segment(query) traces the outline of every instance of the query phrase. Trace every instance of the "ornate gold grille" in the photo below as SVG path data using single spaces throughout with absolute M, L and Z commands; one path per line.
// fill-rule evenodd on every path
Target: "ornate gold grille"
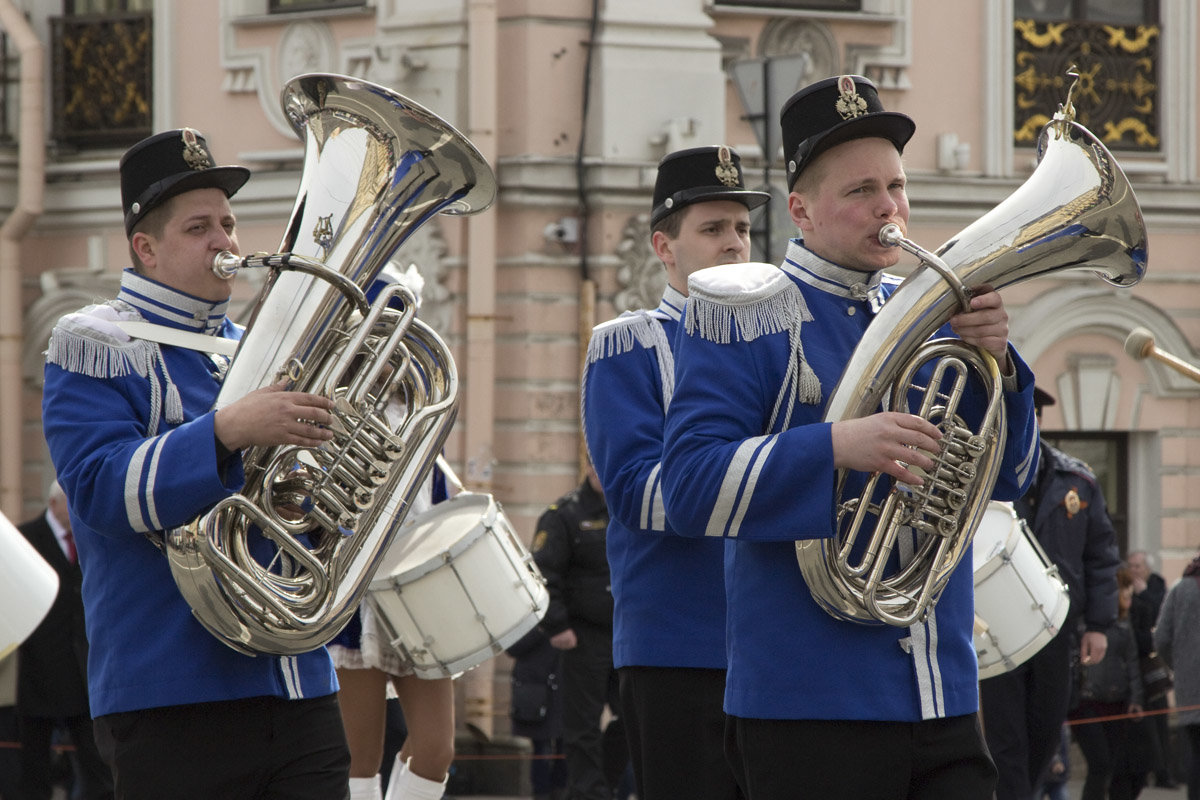
M 59 143 L 100 146 L 130 144 L 152 133 L 152 16 L 146 12 L 97 16 L 75 16 L 51 18 L 53 86 L 52 136 Z
M 1078 121 L 1090 129 L 1112 150 L 1157 151 L 1160 147 L 1159 88 L 1157 77 L 1161 36 L 1159 25 L 1117 25 L 1077 21 L 1042 22 L 1026 19 L 1015 19 L 1014 74 L 1015 90 L 1014 141 L 1017 146 L 1034 146 L 1038 133 L 1064 99 L 1072 79 L 1066 74 L 1070 65 L 1076 65 L 1080 78 L 1073 100 Z

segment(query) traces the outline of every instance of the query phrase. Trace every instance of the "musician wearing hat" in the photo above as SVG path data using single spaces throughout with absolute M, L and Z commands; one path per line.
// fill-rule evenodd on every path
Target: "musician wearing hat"
M 797 541 L 831 539 L 847 522 L 834 506 L 839 495 L 877 503 L 891 483 L 922 487 L 942 444 L 940 428 L 920 416 L 893 410 L 825 423 L 825 406 L 867 327 L 899 283 L 884 271 L 898 263 L 898 250 L 880 243 L 879 232 L 888 223 L 907 229 L 909 206 L 901 154 L 916 127 L 910 117 L 883 109 L 874 83 L 849 74 L 817 82 L 793 95 L 781 112 L 791 216 L 798 229 L 781 265 L 716 266 L 691 275 L 686 313 L 675 343 L 675 388 L 666 422 L 661 477 L 668 521 L 674 529 L 724 542 L 727 607 L 726 753 L 749 800 L 804 797 L 831 799 L 991 798 L 996 774 L 979 729 L 977 659 L 973 645 L 973 579 L 969 552 L 950 576 L 937 602 L 912 625 L 868 624 L 836 618 L 815 600 L 797 563 Z M 956 336 L 993 354 L 1001 374 L 1007 428 L 993 497 L 1021 496 L 1037 468 L 1037 428 L 1033 410 L 1033 375 L 1008 342 L 1008 320 L 999 295 L 986 289 L 970 298 L 970 310 L 951 317 L 939 335 Z M 892 573 L 918 549 L 926 536 L 904 526 L 893 551 L 883 554 Z M 974 385 L 965 392 L 959 412 L 972 424 L 981 420 L 987 395 Z M 864 487 L 872 472 L 884 475 L 874 494 Z M 846 477 L 841 493 L 835 483 L 840 469 Z
M 82 591 L 89 644 L 89 693 L 98 746 L 113 771 L 117 798 L 334 798 L 346 794 L 349 756 L 338 708 L 333 666 L 324 648 L 297 656 L 242 655 L 202 628 L 177 586 L 162 550 L 164 530 L 187 524 L 242 486 L 242 448 L 279 445 L 318 446 L 329 439 L 330 400 L 267 386 L 214 412 L 213 405 L 241 328 L 226 317 L 232 282 L 212 273 L 213 256 L 222 251 L 238 252 L 236 222 L 229 200 L 250 177 L 245 167 L 216 165 L 204 136 L 186 127 L 154 135 L 133 146 L 119 162 L 124 223 L 133 263 L 122 275 L 118 297 L 64 316 L 54 329 L 46 354 L 43 427 L 58 477 L 67 495 L 83 578 Z
M 749 258 L 750 210 L 767 202 L 768 194 L 745 189 L 739 156 L 727 146 L 708 146 L 670 153 L 659 164 L 651 209 L 652 246 L 666 269 L 667 285 L 658 308 L 627 313 L 594 328 L 582 382 L 583 424 L 591 457 L 603 484 L 610 515 L 607 544 L 614 607 L 613 664 L 618 668 L 621 708 L 633 761 L 637 796 L 642 800 L 658 800 L 682 797 L 721 800 L 738 797 L 734 776 L 723 757 L 725 657 L 724 543 L 718 539 L 682 535 L 665 518 L 660 480 L 664 417 L 671 403 L 674 374 L 673 346 L 685 304 L 688 276 L 701 268 L 743 262 Z
M 1092 470 L 1085 463 L 1041 440 L 1039 463 L 1034 483 L 1013 505 L 1067 585 L 1070 598 L 1069 612 L 1058 634 L 1029 659 L 1008 672 L 980 681 L 981 706 L 988 745 L 999 771 L 996 800 L 1024 800 L 1032 794 L 1055 751 L 1058 733 L 1068 714 L 1072 696 L 1072 660 L 1089 667 L 1103 661 L 1108 645 L 1106 631 L 1118 618 L 1118 571 L 1120 560 L 1115 530 L 1109 517 L 1104 494 Z M 1035 388 L 1035 404 L 1039 420 L 1043 408 L 1057 403 L 1053 396 L 1039 387 Z

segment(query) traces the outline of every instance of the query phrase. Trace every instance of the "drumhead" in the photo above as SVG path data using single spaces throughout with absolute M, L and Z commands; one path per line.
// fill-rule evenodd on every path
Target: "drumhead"
M 401 529 L 381 561 L 371 588 L 388 588 L 394 585 L 407 583 L 444 565 L 469 548 L 486 530 L 484 524 L 494 503 L 491 495 L 480 493 L 462 493 L 440 503 L 417 517 Z
M 999 501 L 991 501 L 985 510 L 982 519 L 973 539 L 973 571 L 977 573 L 994 558 L 1002 552 L 1013 547 L 1013 535 L 1019 531 L 1019 520 L 1011 504 Z

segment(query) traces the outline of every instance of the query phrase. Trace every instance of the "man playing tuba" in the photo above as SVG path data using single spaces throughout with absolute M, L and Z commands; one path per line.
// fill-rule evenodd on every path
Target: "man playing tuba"
M 727 609 L 726 753 L 749 800 L 819 796 L 825 800 L 990 799 L 997 775 L 979 730 L 970 560 L 954 572 L 936 607 L 910 627 L 856 624 L 834 618 L 813 599 L 796 562 L 796 540 L 833 537 L 838 530 L 835 484 L 838 469 L 852 470 L 859 480 L 876 470 L 916 488 L 942 446 L 940 429 L 920 416 L 891 410 L 831 423 L 822 421 L 827 399 L 869 323 L 897 283 L 882 271 L 897 264 L 898 252 L 881 244 L 878 232 L 891 222 L 906 229 L 909 211 L 901 152 L 916 128 L 910 117 L 883 110 L 873 83 L 857 75 L 816 82 L 793 96 L 781 114 L 789 183 L 789 211 L 799 230 L 780 268 L 767 265 L 718 266 L 692 275 L 685 322 L 676 344 L 676 386 L 664 433 L 663 478 L 667 518 L 675 530 L 724 538 Z M 995 496 L 1013 498 L 1026 488 L 1037 462 L 1032 373 L 1008 343 L 1008 318 L 998 293 L 983 290 L 970 300 L 970 309 L 949 319 L 954 334 L 992 354 L 1000 366 L 1009 430 Z M 968 396 L 968 416 L 980 415 L 980 397 Z M 897 550 L 918 545 L 910 531 Z
M 133 266 L 124 272 L 117 298 L 63 317 L 53 331 L 46 359 L 43 424 L 54 464 L 69 500 L 80 560 L 90 653 L 87 677 L 98 743 L 114 774 L 117 798 L 178 799 L 283 797 L 323 799 L 345 796 L 350 758 L 338 708 L 334 668 L 324 647 L 297 656 L 245 656 L 202 628 L 179 591 L 161 547 L 163 530 L 184 524 L 242 487 L 242 448 L 290 444 L 315 448 L 330 438 L 331 400 L 266 386 L 216 411 L 211 410 L 229 360 L 214 353 L 214 337 L 239 340 L 242 330 L 226 317 L 232 282 L 213 274 L 214 255 L 238 249 L 236 221 L 228 199 L 248 180 L 249 170 L 236 166 L 216 166 L 203 135 L 188 128 L 157 134 L 133 146 L 120 161 L 122 201 Z M 131 338 L 119 325 L 128 321 L 153 323 L 159 331 L 154 340 Z

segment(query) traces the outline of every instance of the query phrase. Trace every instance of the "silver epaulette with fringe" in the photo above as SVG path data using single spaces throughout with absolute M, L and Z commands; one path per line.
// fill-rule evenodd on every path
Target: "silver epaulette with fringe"
M 773 430 L 782 410 L 783 427 L 787 427 L 795 402 L 816 405 L 822 402 L 820 381 L 805 359 L 800 335 L 802 324 L 814 320 L 799 288 L 778 266 L 762 263 L 745 263 L 712 267 L 694 272 L 689 279 L 689 293 L 684 322 L 686 333 L 724 345 L 736 341 L 752 341 L 762 336 L 787 332 L 789 341 L 789 364 L 770 423 Z
M 644 349 L 652 348 L 667 340 L 661 327 L 644 309 L 637 311 L 627 311 L 618 317 L 598 325 L 593 329 L 586 356 L 589 365 L 603 358 L 620 355 L 632 350 L 635 344 Z
M 621 316 L 598 325 L 593 329 L 586 356 L 587 364 L 591 365 L 602 359 L 621 355 L 633 351 L 636 346 L 646 350 L 654 350 L 662 383 L 661 387 L 664 401 L 664 408 L 669 407 L 674 385 L 674 366 L 673 353 L 662 324 L 656 319 L 653 312 L 645 310 L 623 312 Z
M 151 392 L 151 417 L 147 430 L 155 432 L 164 413 L 167 421 L 174 424 L 183 423 L 183 408 L 178 389 L 171 380 L 160 346 L 155 342 L 132 338 L 114 323 L 120 321 L 143 320 L 137 311 L 122 301 L 116 300 L 103 304 L 93 305 L 60 318 L 52 331 L 45 360 L 69 372 L 102 379 L 116 378 L 134 374 L 149 380 Z M 155 363 L 159 365 L 166 385 L 165 391 L 154 368 Z

